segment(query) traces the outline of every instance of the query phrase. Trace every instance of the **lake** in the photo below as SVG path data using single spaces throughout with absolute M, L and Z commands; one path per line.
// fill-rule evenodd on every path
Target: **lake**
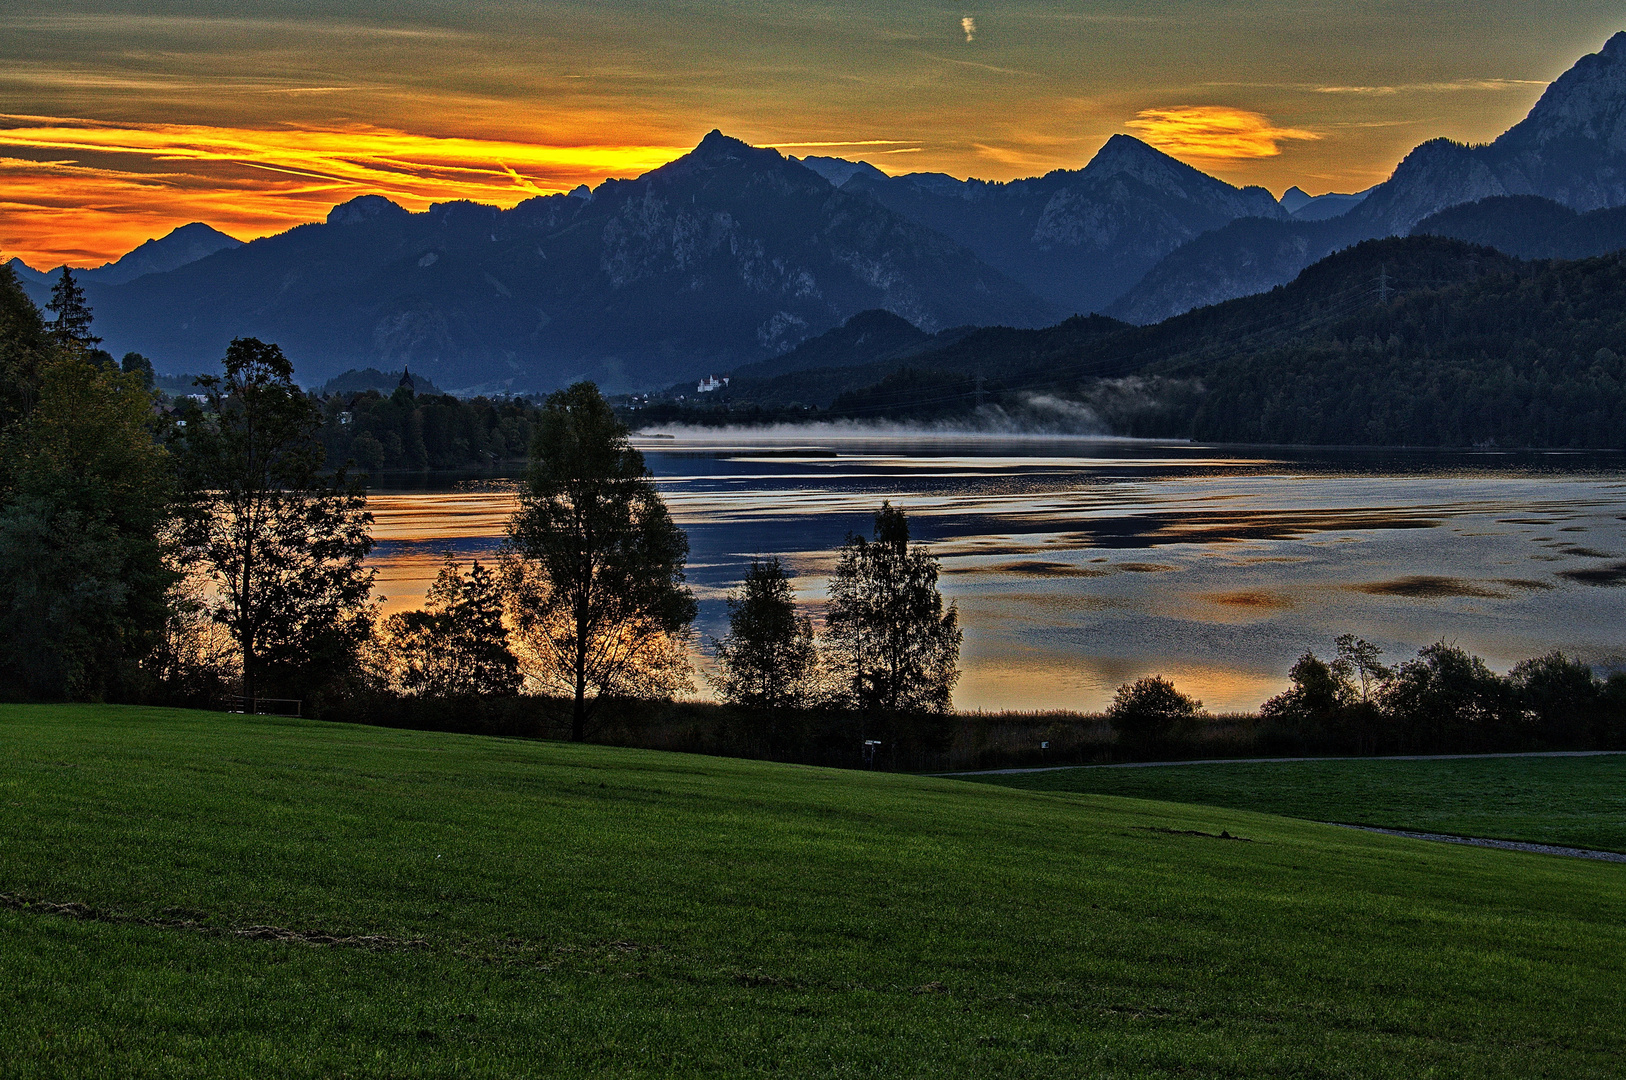
M 1556 648 L 1603 667 L 1626 666 L 1620 630 L 1626 610 L 1626 466 L 1619 454 L 1270 450 L 1122 440 L 901 435 L 795 428 L 778 432 L 698 432 L 637 440 L 676 519 L 690 537 L 689 581 L 701 603 L 700 632 L 719 635 L 726 627 L 725 597 L 755 556 L 778 554 L 797 575 L 798 595 L 817 613 L 837 548 L 849 531 L 864 531 L 883 498 L 907 510 L 913 534 L 941 558 L 944 596 L 958 604 L 966 632 L 956 704 L 963 709 L 1100 709 L 1122 681 L 1161 672 L 1216 711 L 1252 709 L 1286 685 L 1287 668 L 1307 648 L 1328 656 L 1337 635 L 1350 631 L 1382 646 L 1390 663 L 1444 638 L 1483 656 L 1498 670 Z M 389 611 L 418 605 L 447 548 L 464 558 L 491 553 L 500 542 L 517 486 L 512 476 L 430 475 L 378 479 L 372 494 L 380 588 Z

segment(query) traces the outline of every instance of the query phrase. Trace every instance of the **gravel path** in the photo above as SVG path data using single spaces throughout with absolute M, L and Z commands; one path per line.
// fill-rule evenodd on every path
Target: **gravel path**
M 1332 822 L 1327 823 L 1341 827 L 1401 837 L 1476 846 L 1622 863 L 1626 863 L 1626 854 L 1607 851 L 1531 843 L 1392 829 Z
M 1139 762 L 1099 765 L 1073 765 L 1013 768 L 933 774 L 942 777 L 1027 774 L 1078 769 L 1117 769 L 1229 764 L 1262 764 L 1320 762 L 1466 760 L 1512 758 L 1554 758 L 1623 755 L 1626 751 L 1598 751 L 1563 751 L 1475 754 L 1418 755 L 1371 757 L 1313 757 L 1191 760 Z

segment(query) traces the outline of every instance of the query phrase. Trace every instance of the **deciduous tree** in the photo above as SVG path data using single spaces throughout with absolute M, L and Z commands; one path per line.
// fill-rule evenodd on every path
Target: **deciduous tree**
M 1108 719 L 1123 744 L 1138 753 L 1153 753 L 1167 746 L 1183 724 L 1193 721 L 1202 715 L 1202 702 L 1180 692 L 1169 679 L 1153 674 L 1118 687 L 1106 713 Z
M 7 489 L 0 501 L 0 663 L 6 682 L 34 698 L 128 698 L 138 694 L 138 665 L 159 642 L 167 618 L 166 593 L 176 578 L 167 566 L 164 535 L 173 507 L 171 473 L 166 453 L 151 432 L 151 397 L 139 378 L 93 365 L 81 351 L 67 349 L 45 359 L 33 407 L 6 431 L 2 451 Z
M 322 419 L 316 406 L 293 381 L 291 365 L 277 346 L 249 338 L 233 340 L 226 353 L 223 377 L 211 376 L 198 380 L 207 395 L 207 417 L 185 429 L 183 462 L 192 500 L 182 536 L 201 569 L 216 586 L 212 617 L 230 629 L 241 657 L 244 697 L 252 703 L 269 691 L 317 697 L 340 684 L 355 670 L 357 650 L 372 632 L 372 609 L 369 602 L 373 573 L 363 563 L 372 545 L 365 493 L 342 474 L 326 477 L 316 430 Z
M 894 713 L 946 713 L 952 705 L 952 690 L 960 675 L 957 665 L 962 636 L 954 604 L 945 609 L 937 584 L 938 562 L 922 545 L 911 545 L 905 513 L 885 503 L 876 514 L 874 541 L 851 534 L 843 546 L 829 588 L 830 603 L 825 624 L 825 651 L 843 686 L 849 704 L 860 709 Z
M 607 697 L 669 693 L 689 685 L 686 643 L 697 605 L 683 582 L 688 539 L 671 519 L 640 452 L 628 442 L 628 433 L 592 383 L 583 382 L 549 396 L 538 419 L 522 503 L 509 524 L 510 550 L 504 564 L 513 617 L 529 676 L 544 688 L 565 693 L 573 700 L 571 739 L 582 740 L 598 703 Z

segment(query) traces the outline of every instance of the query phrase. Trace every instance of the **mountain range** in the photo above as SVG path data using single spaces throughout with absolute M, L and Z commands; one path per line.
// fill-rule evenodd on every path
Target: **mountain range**
M 1547 88 L 1525 119 L 1488 145 L 1468 146 L 1441 138 L 1423 143 L 1406 156 L 1391 176 L 1345 213 L 1322 221 L 1235 221 L 1182 245 L 1107 309 L 1108 313 L 1137 323 L 1152 323 L 1192 308 L 1266 290 L 1292 280 L 1298 272 L 1333 252 L 1363 240 L 1406 233 L 1426 217 L 1453 206 L 1498 196 L 1536 195 L 1581 212 L 1626 205 L 1626 31 L 1613 36 L 1599 53 L 1585 56 Z
M 148 240 L 118 259 L 98 267 L 74 269 L 74 276 L 82 284 L 121 284 L 146 275 L 170 271 L 197 261 L 217 252 L 242 246 L 243 242 L 199 221 L 175 229 L 163 237 Z M 15 258 L 8 263 L 25 286 L 33 286 L 36 293 L 42 285 L 48 290 L 50 283 L 60 274 L 61 266 L 48 271 L 37 271 Z
M 1038 326 L 1059 317 L 1056 309 L 947 238 L 860 195 L 843 193 L 811 169 L 712 131 L 691 153 L 634 180 L 609 180 L 595 189 L 526 200 L 508 211 L 466 202 L 445 203 L 415 215 L 379 196 L 363 196 L 335 208 L 326 219 L 119 285 L 86 284 L 98 331 L 112 352 L 135 348 L 169 371 L 212 366 L 233 336 L 255 336 L 281 344 L 306 380 L 319 381 L 350 367 L 409 368 L 455 390 L 539 390 L 588 376 L 610 390 L 652 385 L 770 357 L 860 311 L 882 306 L 927 329 L 968 322 Z
M 414 214 L 376 195 L 335 206 L 326 220 L 245 244 L 196 223 L 81 276 L 109 351 L 143 351 L 165 372 L 212 368 L 233 336 L 253 335 L 282 344 L 308 382 L 352 368 L 412 369 L 455 391 L 542 390 L 588 376 L 610 390 L 645 389 L 728 371 L 753 384 L 838 365 L 797 349 L 872 309 L 889 312 L 926 341 L 910 344 L 897 326 L 862 325 L 853 333 L 896 337 L 893 352 L 952 344 L 965 350 L 1007 339 L 970 333 L 972 327 L 1039 328 L 1091 311 L 1139 325 L 1285 284 L 1314 262 L 1364 240 L 1424 230 L 1501 248 L 1526 257 L 1573 257 L 1613 250 L 1622 227 L 1609 215 L 1626 204 L 1626 32 L 1555 80 L 1524 120 L 1487 146 L 1427 141 L 1405 157 L 1389 180 L 1362 193 L 1313 196 L 1293 187 L 1279 201 L 1262 188 L 1236 188 L 1126 135 L 1113 136 L 1083 168 L 1001 183 L 929 173 L 889 176 L 868 163 L 829 157 L 788 158 L 712 131 L 688 154 L 643 176 L 523 202 L 509 210 L 457 201 Z M 49 278 L 12 262 L 36 300 L 48 298 Z

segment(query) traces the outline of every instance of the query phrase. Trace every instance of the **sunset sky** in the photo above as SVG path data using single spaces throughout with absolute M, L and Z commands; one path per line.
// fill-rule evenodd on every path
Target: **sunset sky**
M 273 2 L 73 3 L 33 0 L 0 16 L 0 251 L 37 267 L 97 264 L 194 219 L 246 239 L 321 218 L 334 203 L 379 192 L 413 209 L 457 197 L 510 206 L 528 196 L 640 173 L 687 150 L 712 128 L 798 156 L 814 153 L 865 159 L 890 172 L 933 170 L 999 180 L 1082 166 L 1113 132 L 1130 133 L 1231 182 L 1350 191 L 1381 181 L 1409 148 L 1432 136 L 1487 141 L 1522 117 L 1547 83 L 1626 24 L 1618 2 L 1322 0 L 1048 2 L 1029 0 L 969 3 L 740 0 L 544 2 Z

